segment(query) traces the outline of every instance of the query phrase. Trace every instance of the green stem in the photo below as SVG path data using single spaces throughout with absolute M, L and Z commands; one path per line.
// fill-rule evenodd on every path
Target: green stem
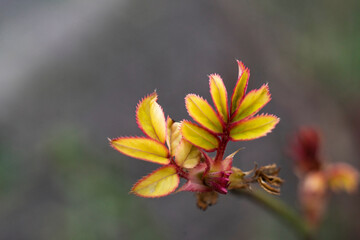
M 230 191 L 235 195 L 240 196 L 244 196 L 252 200 L 266 208 L 268 210 L 275 214 L 282 220 L 292 227 L 303 239 L 310 240 L 312 239 L 312 235 L 311 231 L 309 227 L 306 223 L 299 215 L 299 214 L 290 207 L 284 202 L 279 199 L 272 196 L 262 191 L 256 190 L 249 190 L 238 189 Z

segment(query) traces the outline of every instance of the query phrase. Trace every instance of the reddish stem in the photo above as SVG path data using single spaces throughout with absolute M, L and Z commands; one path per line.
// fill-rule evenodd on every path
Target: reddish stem
M 228 124 L 225 129 L 223 135 L 222 133 L 220 145 L 217 151 L 216 157 L 215 158 L 215 162 L 220 162 L 224 159 L 223 158 L 227 144 L 229 141 L 229 137 Z

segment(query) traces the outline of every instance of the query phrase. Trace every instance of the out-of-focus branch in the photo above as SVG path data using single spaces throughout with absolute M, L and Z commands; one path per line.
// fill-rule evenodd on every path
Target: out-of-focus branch
M 284 202 L 279 199 L 272 196 L 262 191 L 256 190 L 235 189 L 231 191 L 234 195 L 242 197 L 246 197 L 254 201 L 258 204 L 262 206 L 274 214 L 284 222 L 290 226 L 291 226 L 294 231 L 296 231 L 299 236 L 303 239 L 309 240 L 313 239 L 311 230 L 307 224 L 300 215 Z

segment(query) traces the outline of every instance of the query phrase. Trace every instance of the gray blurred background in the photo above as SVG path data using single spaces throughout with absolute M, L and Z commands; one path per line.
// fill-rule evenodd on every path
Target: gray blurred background
M 246 170 L 252 168 L 254 163 L 265 164 L 275 162 L 282 168 L 281 175 L 286 181 L 282 190 L 282 199 L 297 208 L 297 180 L 293 172 L 291 159 L 286 155 L 289 138 L 299 125 L 317 126 L 323 132 L 324 142 L 323 152 L 329 162 L 343 161 L 350 163 L 359 169 L 360 119 L 360 2 L 356 0 L 337 1 L 333 0 L 302 1 L 228 0 L 171 1 L 109 0 L 15 0 L 0 0 L 0 239 L 190 239 L 296 239 L 290 229 L 264 210 L 245 199 L 240 199 L 230 195 L 221 197 L 217 205 L 203 212 L 196 208 L 193 193 L 180 193 L 157 199 L 144 199 L 128 194 L 131 185 L 158 165 L 126 157 L 110 148 L 107 139 L 127 135 L 142 135 L 135 122 L 135 108 L 140 98 L 156 89 L 166 114 L 177 120 L 188 118 L 184 105 L 184 98 L 187 93 L 197 93 L 210 100 L 207 75 L 215 72 L 222 76 L 229 92 L 234 88 L 237 75 L 236 59 L 242 60 L 251 70 L 249 89 L 257 88 L 268 81 L 273 100 L 262 110 L 280 116 L 281 122 L 270 136 L 253 141 L 230 144 L 229 153 L 240 147 L 247 147 L 236 156 L 235 165 Z M 360 239 L 359 208 L 360 195 L 333 195 L 318 239 Z

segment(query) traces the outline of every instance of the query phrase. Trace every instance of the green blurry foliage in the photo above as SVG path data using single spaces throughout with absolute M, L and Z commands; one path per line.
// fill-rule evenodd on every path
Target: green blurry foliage
M 144 206 L 133 197 L 129 197 L 128 192 L 128 185 L 123 177 L 122 170 L 119 165 L 115 165 L 105 161 L 106 157 L 93 153 L 91 149 L 87 148 L 88 141 L 72 131 L 66 131 L 49 144 L 47 151 L 48 156 L 53 163 L 56 181 L 63 196 L 65 201 L 64 211 L 66 226 L 66 239 L 162 239 L 161 235 L 158 230 L 157 226 L 152 224 L 152 219 Z
M 358 90 L 360 87 L 360 58 L 360 30 L 359 26 L 360 22 L 360 2 L 356 0 L 337 1 L 335 0 L 321 0 L 313 1 L 309 0 L 301 1 L 292 1 L 277 0 L 269 2 L 262 0 L 259 4 L 266 14 L 273 19 L 272 24 L 277 24 L 275 29 L 280 30 L 280 34 L 279 39 L 285 39 L 285 43 L 281 40 L 281 50 L 285 54 L 287 59 L 291 60 L 313 80 L 319 81 L 325 87 L 332 92 L 334 96 L 346 103 L 358 98 Z M 304 79 L 305 82 L 310 79 Z
M 78 240 L 107 239 L 164 239 L 162 233 L 145 205 L 137 198 L 128 194 L 129 184 L 120 163 L 121 159 L 105 155 L 112 151 L 107 144 L 104 149 L 90 148 L 92 144 L 80 133 L 79 128 L 56 128 L 52 131 L 46 132 L 45 141 L 34 141 L 38 147 L 29 156 L 22 156 L 20 151 L 15 151 L 7 145 L 5 139 L 0 139 L 0 199 L 1 203 L 0 212 L 0 221 L 16 224 L 20 229 L 7 228 L 2 236 L 16 236 L 28 239 L 74 239 Z

